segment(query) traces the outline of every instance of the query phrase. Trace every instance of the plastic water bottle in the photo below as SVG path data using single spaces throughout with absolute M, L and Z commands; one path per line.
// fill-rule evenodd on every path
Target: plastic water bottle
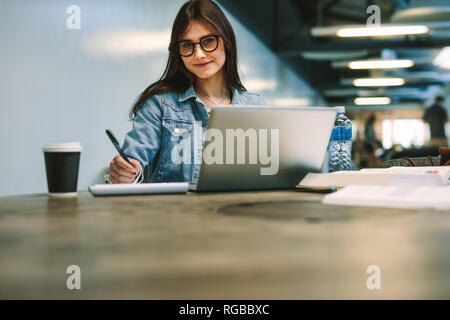
M 337 114 L 332 132 L 328 150 L 329 152 L 329 170 L 330 172 L 347 170 L 351 170 L 352 166 L 351 152 L 352 144 L 352 126 L 351 122 L 345 115 L 345 107 L 338 106 L 340 107 L 335 107 Z

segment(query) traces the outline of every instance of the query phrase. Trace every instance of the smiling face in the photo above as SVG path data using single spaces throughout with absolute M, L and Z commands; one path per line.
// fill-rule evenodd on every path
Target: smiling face
M 206 52 L 201 48 L 199 44 L 196 44 L 193 54 L 188 57 L 182 57 L 184 64 L 188 70 L 198 78 L 203 79 L 208 79 L 214 76 L 221 76 L 223 73 L 223 65 L 224 67 L 226 57 L 224 44 L 222 38 L 218 37 L 218 46 L 216 50 L 211 52 Z M 196 20 L 192 20 L 189 25 L 185 33 L 180 40 L 187 40 L 193 42 L 199 42 L 201 38 L 210 35 L 215 35 L 218 33 L 212 28 L 206 24 Z

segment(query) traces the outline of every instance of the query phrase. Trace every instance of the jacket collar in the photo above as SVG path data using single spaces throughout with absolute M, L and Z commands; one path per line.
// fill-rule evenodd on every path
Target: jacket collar
M 192 98 L 193 98 L 197 99 L 198 97 L 194 90 L 193 86 L 191 86 L 184 92 L 179 94 L 178 102 L 184 102 L 189 99 Z M 232 105 L 235 104 L 241 104 L 241 95 L 237 89 L 233 88 L 232 89 Z
M 179 94 L 178 102 L 183 102 L 191 98 L 197 98 L 197 96 L 193 88 L 193 86 L 191 86 L 184 92 Z
M 237 89 L 233 88 L 232 89 L 232 101 L 231 103 L 232 105 L 237 104 L 241 104 L 241 94 Z

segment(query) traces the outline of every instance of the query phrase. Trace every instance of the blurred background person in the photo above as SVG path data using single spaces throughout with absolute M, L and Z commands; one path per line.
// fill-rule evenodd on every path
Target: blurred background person
M 448 120 L 447 113 L 443 106 L 444 99 L 441 95 L 435 98 L 435 103 L 425 111 L 423 118 L 424 122 L 429 124 L 430 132 L 430 138 L 429 145 L 434 146 L 448 146 L 447 138 L 445 132 L 445 125 Z
M 374 113 L 371 113 L 365 124 L 364 130 L 364 134 L 363 147 L 365 152 L 367 156 L 367 161 L 366 165 L 369 167 L 373 167 L 377 165 L 377 160 L 375 154 L 375 150 L 377 150 L 381 143 L 377 140 L 374 127 L 374 124 L 376 120 L 376 117 Z

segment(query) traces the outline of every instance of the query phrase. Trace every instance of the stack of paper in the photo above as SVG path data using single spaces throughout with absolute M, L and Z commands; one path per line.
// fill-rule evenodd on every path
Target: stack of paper
M 344 188 L 332 194 L 325 196 L 322 202 L 326 204 L 360 206 L 392 207 L 399 208 L 423 208 L 450 209 L 450 188 L 449 184 L 450 174 L 450 167 L 393 167 L 384 169 L 365 169 L 358 171 L 344 171 L 324 174 L 310 173 L 299 183 L 298 187 L 320 188 L 329 187 Z
M 317 187 L 334 187 L 341 188 L 350 185 L 419 185 L 444 186 L 448 184 L 450 176 L 450 167 L 390 167 L 392 168 L 374 169 L 363 169 L 359 171 L 341 171 L 330 173 L 310 173 L 306 175 L 298 185 L 299 186 L 312 188 Z
M 401 208 L 415 209 L 420 208 L 430 208 L 444 210 L 450 210 L 450 186 L 397 186 L 393 185 L 389 186 L 367 186 L 353 185 L 345 187 L 341 190 L 329 195 L 325 196 L 322 202 L 326 204 L 357 206 L 384 207 Z

